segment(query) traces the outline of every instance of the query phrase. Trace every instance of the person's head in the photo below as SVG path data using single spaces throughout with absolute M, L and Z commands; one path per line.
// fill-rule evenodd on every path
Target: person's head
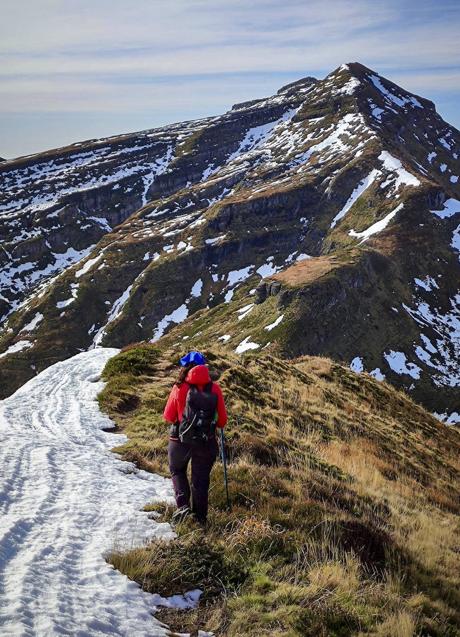
M 194 367 L 198 365 L 202 365 L 206 363 L 206 358 L 202 353 L 195 351 L 191 351 L 180 359 L 179 364 L 181 368 L 178 375 L 176 382 L 177 385 L 180 385 L 185 382 L 188 372 Z

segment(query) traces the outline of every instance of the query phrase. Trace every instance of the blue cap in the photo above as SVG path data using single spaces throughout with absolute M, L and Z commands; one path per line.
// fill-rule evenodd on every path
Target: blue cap
M 189 364 L 193 363 L 197 365 L 202 365 L 206 363 L 206 359 L 205 359 L 204 355 L 199 352 L 195 351 L 191 351 L 180 359 L 180 365 L 184 367 Z

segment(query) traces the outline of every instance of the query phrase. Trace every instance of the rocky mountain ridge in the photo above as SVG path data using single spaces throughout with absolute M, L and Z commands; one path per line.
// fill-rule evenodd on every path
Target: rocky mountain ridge
M 431 102 L 404 90 L 358 63 L 342 66 L 322 80 L 307 78 L 288 85 L 271 97 L 238 104 L 222 116 L 77 145 L 1 164 L 0 224 L 2 241 L 1 310 L 4 332 L 1 341 L 0 376 L 4 395 L 47 364 L 99 344 L 120 346 L 132 341 L 156 340 L 176 324 L 181 324 L 170 336 L 198 343 L 215 338 L 238 352 L 270 347 L 289 357 L 305 354 L 326 354 L 403 387 L 432 410 L 455 422 L 460 378 L 459 262 L 460 133 L 444 122 Z M 269 331 L 260 322 L 272 315 Z

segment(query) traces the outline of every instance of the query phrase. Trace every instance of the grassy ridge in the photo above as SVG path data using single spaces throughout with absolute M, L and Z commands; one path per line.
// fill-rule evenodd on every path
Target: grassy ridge
M 285 635 L 328 636 L 371 635 L 383 637 L 460 636 L 458 485 L 459 432 L 446 428 L 400 392 L 365 375 L 358 375 L 326 359 L 306 357 L 290 363 L 269 355 L 239 359 L 225 352 L 207 351 L 210 363 L 224 390 L 231 416 L 227 432 L 230 460 L 229 470 L 233 509 L 226 512 L 221 465 L 217 464 L 212 472 L 210 524 L 206 534 L 188 521 L 176 527 L 178 539 L 173 542 L 154 541 L 147 547 L 110 555 L 110 561 L 145 589 L 167 595 L 198 587 L 204 591 L 199 609 L 188 612 L 162 611 L 159 616 L 177 631 L 206 629 L 228 636 Z M 167 428 L 161 418 L 162 409 L 177 370 L 175 353 L 140 344 L 124 351 L 109 362 L 103 375 L 108 382 L 99 399 L 101 405 L 127 434 L 129 441 L 115 451 L 146 469 L 167 474 Z M 172 513 L 166 506 L 151 505 L 167 521 Z

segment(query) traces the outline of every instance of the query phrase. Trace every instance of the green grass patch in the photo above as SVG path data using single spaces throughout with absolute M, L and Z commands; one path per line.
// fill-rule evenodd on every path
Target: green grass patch
M 143 343 L 125 348 L 119 355 L 109 360 L 104 370 L 103 375 L 104 380 L 109 380 L 116 377 L 127 375 L 138 376 L 148 374 L 153 372 L 155 368 L 155 364 L 158 360 L 160 352 L 155 346 L 147 343 Z

